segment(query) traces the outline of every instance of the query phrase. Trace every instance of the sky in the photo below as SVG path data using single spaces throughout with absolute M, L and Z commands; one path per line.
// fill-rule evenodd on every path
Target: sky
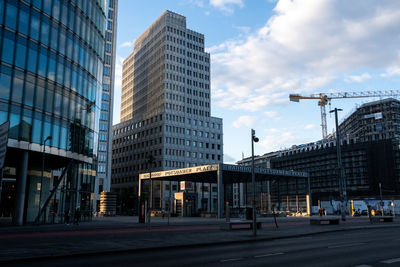
M 251 128 L 255 130 L 260 141 L 255 144 L 255 154 L 259 155 L 293 146 L 317 141 L 322 138 L 321 115 L 317 100 L 302 100 L 298 103 L 289 101 L 289 94 L 300 94 L 305 96 L 315 93 L 328 93 L 380 91 L 385 95 L 385 91 L 399 89 L 400 75 L 400 1 L 394 0 L 257 0 L 119 0 L 117 33 L 116 68 L 113 124 L 119 123 L 120 113 L 122 62 L 133 50 L 133 43 L 161 13 L 167 9 L 185 16 L 188 28 L 204 34 L 206 51 L 211 54 L 211 116 L 223 118 L 224 163 L 233 163 L 251 155 Z M 375 98 L 335 99 L 327 107 L 328 134 L 334 132 L 334 116 L 328 111 L 335 108 L 343 109 L 339 114 L 339 121 L 344 119 L 359 106 L 365 103 L 386 97 Z

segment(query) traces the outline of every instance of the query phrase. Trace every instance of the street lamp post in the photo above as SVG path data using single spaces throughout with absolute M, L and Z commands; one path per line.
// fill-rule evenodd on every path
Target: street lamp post
M 40 220 L 39 215 L 40 217 L 41 203 L 42 198 L 43 184 L 44 169 L 45 163 L 45 149 L 46 143 L 47 141 L 52 139 L 52 137 L 51 136 L 47 136 L 47 138 L 43 141 L 42 162 L 41 176 L 40 185 L 40 191 L 39 200 L 38 217 L 38 221 L 40 225 Z
M 335 108 L 335 109 L 330 111 L 330 113 L 334 112 L 335 114 L 336 137 L 337 159 L 338 166 L 339 186 L 340 194 L 342 202 L 341 209 L 341 215 L 342 221 L 345 221 L 346 219 L 347 196 L 346 187 L 346 182 L 345 175 L 342 163 L 341 153 L 340 138 L 340 133 L 338 125 L 338 117 L 337 113 L 338 111 L 342 111 L 342 109 Z
M 252 179 L 253 197 L 252 203 L 253 215 L 253 236 L 255 236 L 257 235 L 256 214 L 256 187 L 255 182 L 254 163 L 254 142 L 258 142 L 259 140 L 255 135 L 255 130 L 251 129 L 251 138 L 252 156 Z

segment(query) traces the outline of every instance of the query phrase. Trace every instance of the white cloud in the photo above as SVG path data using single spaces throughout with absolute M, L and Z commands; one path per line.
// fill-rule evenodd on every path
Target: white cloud
M 358 76 L 353 74 L 362 69 L 382 71 L 390 66 L 396 66 L 400 59 L 400 26 L 400 1 L 376 1 L 372 0 L 358 1 L 351 4 L 345 4 L 337 0 L 318 1 L 298 0 L 279 0 L 274 10 L 275 14 L 266 23 L 264 27 L 244 38 L 228 41 L 208 49 L 211 53 L 212 59 L 212 95 L 214 103 L 221 107 L 251 111 L 261 110 L 268 106 L 279 105 L 290 102 L 286 99 L 290 93 L 299 92 L 314 92 L 322 89 L 340 77 L 349 77 L 349 82 L 357 82 L 371 78 L 368 73 Z M 392 75 L 400 73 L 399 68 L 381 75 Z
M 305 126 L 304 129 L 307 130 L 315 129 L 317 127 L 313 124 L 309 124 Z
M 278 112 L 272 111 L 267 111 L 263 113 L 265 114 L 264 115 L 269 118 L 277 120 L 281 119 L 280 118 L 280 116 Z
M 351 75 L 347 78 L 344 80 L 347 82 L 352 82 L 361 83 L 371 79 L 372 78 L 370 74 L 366 73 L 364 73 L 360 75 Z
M 243 126 L 248 128 L 252 127 L 257 119 L 256 117 L 252 116 L 241 116 L 232 123 L 233 127 L 238 128 L 243 127 Z
M 285 132 L 274 135 L 268 135 L 261 138 L 259 143 L 265 150 L 270 151 L 278 151 L 278 150 L 286 148 L 289 144 L 293 144 L 298 143 L 300 139 L 296 135 L 289 131 L 290 132 Z
M 389 78 L 395 76 L 400 76 L 400 66 L 397 66 L 393 67 L 389 67 L 385 72 L 380 75 L 381 77 L 385 78 Z
M 120 87 L 122 82 L 122 67 L 124 58 L 120 56 L 117 55 L 116 57 L 115 72 L 115 85 L 116 85 Z
M 240 8 L 244 7 L 244 5 L 243 0 L 210 0 L 210 5 L 217 8 L 221 10 L 227 14 L 231 14 L 234 12 L 234 8 L 235 6 L 239 6 Z
M 232 164 L 236 163 L 237 160 L 233 157 L 227 154 L 224 154 L 224 163 Z
M 264 132 L 269 133 L 277 133 L 280 131 L 278 129 L 274 128 L 270 128 L 268 129 L 264 129 Z
M 243 34 L 249 34 L 251 30 L 251 27 L 247 26 L 234 26 L 234 28 L 235 28 Z
M 127 42 L 123 42 L 120 46 L 120 48 L 127 47 L 133 47 L 134 45 L 134 41 L 125 41 Z
M 204 7 L 205 3 L 205 0 L 189 0 L 188 3 L 198 7 L 202 7 L 200 8 Z
M 234 41 L 232 40 L 230 41 L 228 40 L 221 44 L 206 48 L 206 52 L 211 53 L 209 54 L 225 52 L 231 45 L 237 45 L 238 41 Z

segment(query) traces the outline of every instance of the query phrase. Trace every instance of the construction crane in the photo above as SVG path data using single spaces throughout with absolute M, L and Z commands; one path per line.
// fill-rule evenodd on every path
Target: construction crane
M 329 104 L 332 99 L 353 98 L 376 97 L 400 97 L 400 90 L 387 90 L 385 91 L 377 91 L 355 92 L 329 93 L 328 94 L 320 93 L 312 94 L 308 96 L 302 96 L 298 94 L 290 94 L 289 97 L 290 101 L 298 102 L 302 99 L 317 99 L 321 110 L 321 119 L 322 135 L 323 139 L 326 139 L 328 134 L 327 133 L 326 109 L 326 105 Z

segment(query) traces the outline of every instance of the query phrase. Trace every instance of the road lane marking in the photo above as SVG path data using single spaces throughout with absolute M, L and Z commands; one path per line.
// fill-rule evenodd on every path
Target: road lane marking
M 331 246 L 328 246 L 328 248 L 338 248 L 345 247 L 356 246 L 365 244 L 367 243 L 352 243 L 348 244 L 344 244 Z
M 219 262 L 225 262 L 238 261 L 243 259 L 245 258 L 235 258 L 231 259 L 222 260 Z
M 354 233 L 352 232 L 350 233 L 344 233 L 343 236 L 354 236 Z M 372 233 L 367 232 L 365 233 L 357 233 L 357 235 L 369 235 Z
M 281 252 L 278 253 L 273 253 L 261 255 L 254 256 L 254 258 L 258 258 L 267 257 L 279 255 L 285 254 Z
M 396 259 L 392 259 L 381 261 L 381 263 L 391 264 L 392 263 L 400 262 L 400 258 L 394 258 Z

